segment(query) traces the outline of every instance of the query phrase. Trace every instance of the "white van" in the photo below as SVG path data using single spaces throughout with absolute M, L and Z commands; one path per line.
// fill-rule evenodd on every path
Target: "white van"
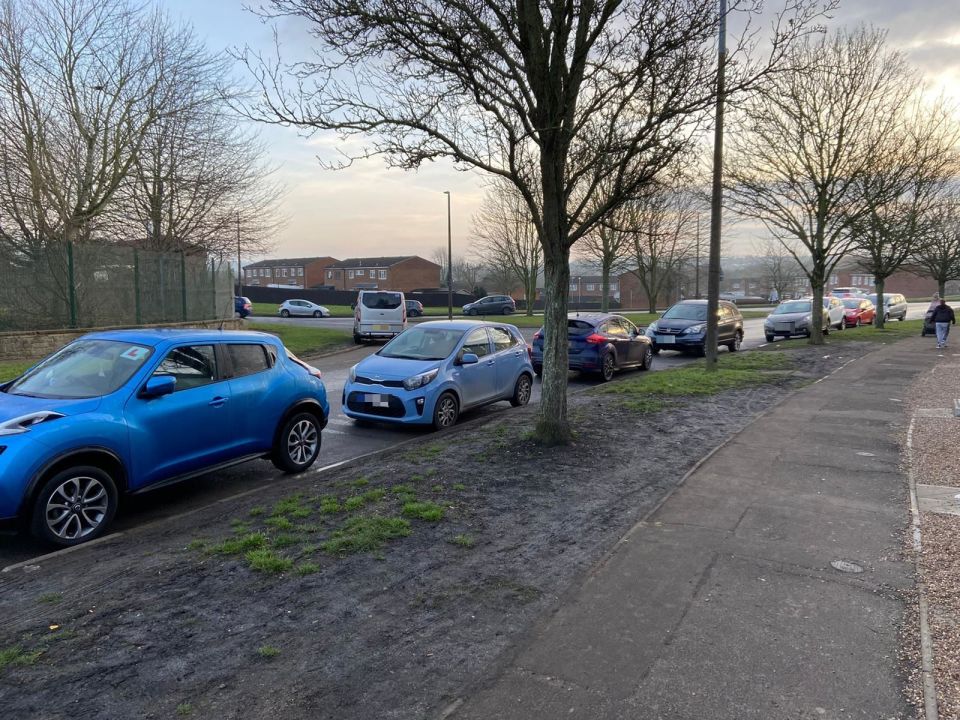
M 399 291 L 371 290 L 361 290 L 355 303 L 353 332 L 354 342 L 359 345 L 364 339 L 391 338 L 405 330 L 407 326 L 406 304 L 404 294 Z

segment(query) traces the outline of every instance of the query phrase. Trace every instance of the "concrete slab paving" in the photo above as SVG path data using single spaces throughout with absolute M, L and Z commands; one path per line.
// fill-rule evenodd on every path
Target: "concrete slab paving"
M 652 516 L 634 527 L 552 616 L 543 618 L 514 656 L 448 714 L 453 718 L 534 720 L 539 718 L 717 720 L 804 718 L 905 718 L 912 714 L 904 699 L 896 633 L 903 615 L 903 591 L 913 588 L 913 566 L 900 558 L 908 506 L 906 478 L 900 473 L 898 440 L 908 423 L 901 394 L 909 378 L 936 363 L 937 355 L 923 357 L 893 345 L 882 348 L 786 400 L 712 456 Z M 926 497 L 946 502 L 949 489 L 939 488 Z M 871 379 L 869 392 L 860 380 Z

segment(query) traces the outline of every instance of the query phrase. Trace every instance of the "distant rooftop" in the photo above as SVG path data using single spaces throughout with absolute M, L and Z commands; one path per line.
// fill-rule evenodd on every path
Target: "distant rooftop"
M 287 258 L 262 260 L 257 262 L 246 265 L 243 267 L 252 268 L 283 266 L 305 266 L 320 260 L 336 260 L 329 256 L 321 256 L 319 257 Z
M 329 267 L 334 268 L 353 269 L 360 268 L 381 268 L 390 267 L 404 261 L 414 258 L 419 256 L 396 256 L 392 257 L 351 258 L 334 263 Z

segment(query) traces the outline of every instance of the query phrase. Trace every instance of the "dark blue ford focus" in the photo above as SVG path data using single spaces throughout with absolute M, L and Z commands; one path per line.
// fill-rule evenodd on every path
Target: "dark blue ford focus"
M 27 527 L 39 538 L 61 546 L 75 545 L 101 535 L 114 517 L 120 494 L 140 492 L 258 457 L 269 457 L 278 468 L 293 473 L 308 469 L 318 457 L 329 408 L 320 372 L 289 353 L 276 336 L 261 333 L 202 330 L 132 330 L 89 334 L 74 341 L 0 389 L 0 524 Z
M 627 368 L 649 369 L 652 363 L 652 342 L 627 318 L 616 314 L 598 313 L 575 313 L 568 317 L 568 337 L 569 369 L 596 374 L 604 381 L 610 381 L 617 370 Z M 540 328 L 534 335 L 532 346 L 532 360 L 535 371 L 539 376 L 542 372 L 544 349 L 544 329 Z

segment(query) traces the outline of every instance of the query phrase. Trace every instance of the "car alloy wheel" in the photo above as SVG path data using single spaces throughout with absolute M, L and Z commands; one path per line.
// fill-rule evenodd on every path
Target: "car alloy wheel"
M 510 401 L 514 407 L 518 407 L 527 405 L 530 399 L 532 391 L 532 381 L 529 375 L 525 373 L 517 379 L 513 396 Z
M 770 334 L 764 336 L 767 343 L 772 343 L 776 340 L 774 335 L 768 335 Z
M 62 471 L 48 481 L 37 497 L 34 509 L 33 528 L 36 535 L 52 543 L 63 546 L 75 545 L 92 539 L 103 532 L 115 513 L 117 501 L 116 489 L 111 476 L 99 468 L 88 466 L 79 466 Z
M 604 382 L 607 382 L 613 379 L 616 367 L 615 361 L 611 353 L 608 353 L 603 356 L 601 367 L 601 376 Z
M 321 442 L 320 427 L 316 416 L 308 412 L 300 412 L 287 419 L 278 437 L 272 458 L 275 466 L 287 473 L 296 473 L 307 469 L 313 464 L 319 454 Z
M 313 317 L 316 318 L 322 318 L 323 316 L 322 312 L 318 310 L 313 312 Z
M 444 393 L 437 401 L 434 411 L 434 418 L 433 422 L 435 429 L 440 430 L 448 429 L 455 424 L 458 416 L 458 404 L 456 398 L 450 393 Z
M 740 332 L 736 332 L 734 339 L 728 346 L 729 352 L 736 352 L 740 349 L 742 341 L 742 336 Z
M 280 312 L 281 317 L 287 318 L 290 317 L 290 311 L 285 309 Z
M 471 316 L 477 316 L 478 314 L 478 310 L 474 308 L 471 308 L 468 313 Z
M 510 307 L 504 307 L 502 311 L 503 316 L 504 315 L 510 315 L 512 311 Z
M 653 355 L 652 351 L 650 347 L 646 347 L 639 367 L 640 371 L 647 371 L 651 368 L 652 364 Z

